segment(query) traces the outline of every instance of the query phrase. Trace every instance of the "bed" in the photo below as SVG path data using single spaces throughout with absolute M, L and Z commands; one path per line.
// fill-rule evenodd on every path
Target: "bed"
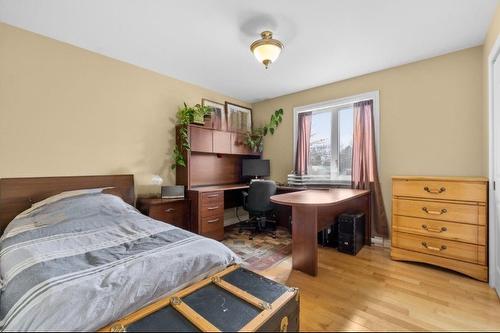
M 30 178 L 0 179 L 0 227 L 3 232 L 0 243 L 0 329 L 20 331 L 91 331 L 96 330 L 144 306 L 240 261 L 233 252 L 220 243 L 155 220 L 141 214 L 133 207 L 134 197 L 133 175 L 109 176 Z

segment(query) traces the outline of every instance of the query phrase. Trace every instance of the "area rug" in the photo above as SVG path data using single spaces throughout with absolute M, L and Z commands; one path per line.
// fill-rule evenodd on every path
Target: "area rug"
M 270 236 L 265 234 L 259 234 L 254 236 L 253 240 L 248 240 L 249 232 L 245 231 L 240 234 L 238 226 L 232 226 L 225 229 L 225 238 L 223 243 L 239 256 L 243 261 L 242 266 L 253 271 L 261 271 L 270 268 L 279 263 L 291 255 L 291 235 L 286 228 L 278 228 L 276 240 Z

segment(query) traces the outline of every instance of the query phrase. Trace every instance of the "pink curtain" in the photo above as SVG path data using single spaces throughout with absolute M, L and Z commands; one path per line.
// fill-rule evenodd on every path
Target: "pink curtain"
M 371 207 L 372 214 L 371 218 L 372 224 L 371 228 L 375 235 L 388 237 L 388 223 L 384 205 L 382 195 L 378 174 L 373 117 L 373 100 L 359 102 L 354 104 L 354 123 L 353 146 L 352 175 L 352 187 L 358 189 L 367 189 L 371 190 Z
M 306 175 L 308 171 L 308 165 L 310 149 L 311 121 L 312 123 L 312 112 L 305 112 L 303 113 L 299 113 L 298 118 L 298 125 L 297 146 L 295 166 L 295 175 Z

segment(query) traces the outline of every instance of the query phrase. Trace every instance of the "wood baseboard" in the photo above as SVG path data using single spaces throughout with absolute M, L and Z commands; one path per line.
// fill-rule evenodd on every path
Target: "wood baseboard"
M 393 260 L 406 261 L 413 261 L 435 265 L 459 272 L 481 281 L 488 282 L 488 267 L 481 265 L 469 263 L 451 259 L 406 250 L 394 247 L 391 247 L 391 257 Z

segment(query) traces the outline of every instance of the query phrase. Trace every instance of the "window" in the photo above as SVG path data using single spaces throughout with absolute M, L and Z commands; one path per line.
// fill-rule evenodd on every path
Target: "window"
M 313 112 L 311 125 L 310 148 L 310 156 L 308 164 L 309 175 L 321 178 L 342 181 L 350 181 L 352 166 L 353 119 L 353 111 L 352 105 L 347 107 L 334 108 Z
M 374 100 L 374 118 L 377 153 L 378 151 L 378 91 L 338 100 L 300 107 L 294 109 L 294 161 L 296 152 L 298 114 L 302 112 L 311 112 L 311 124 L 309 148 L 309 159 L 307 163 L 308 174 L 304 176 L 289 175 L 289 183 L 295 183 L 326 184 L 330 183 L 337 184 L 349 183 L 351 181 L 352 167 L 354 117 L 353 106 L 356 102 L 368 99 Z

